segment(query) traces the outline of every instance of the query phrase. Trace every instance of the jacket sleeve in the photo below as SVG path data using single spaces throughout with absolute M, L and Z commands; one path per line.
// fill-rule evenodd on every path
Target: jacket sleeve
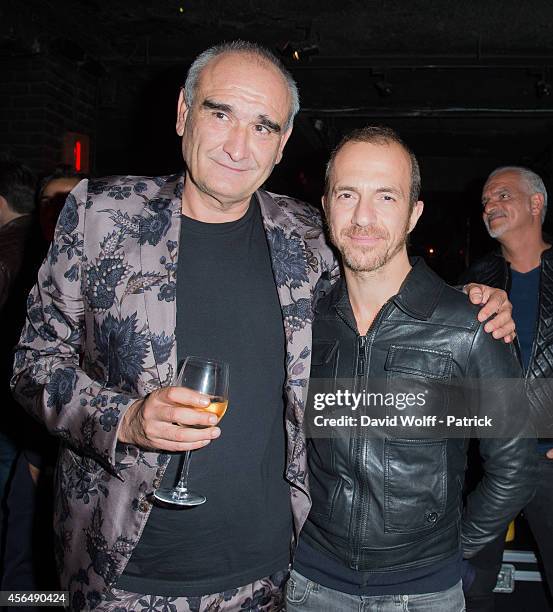
M 483 546 L 497 537 L 506 529 L 508 524 L 531 499 L 535 490 L 537 459 L 535 432 L 530 417 L 530 409 L 524 390 L 521 368 L 513 346 L 493 339 L 482 330 L 484 325 L 480 325 L 474 337 L 468 360 L 467 374 L 468 384 L 471 388 L 471 412 L 491 417 L 493 424 L 489 431 L 480 436 L 479 445 L 483 468 L 483 477 L 474 491 L 468 496 L 462 520 L 461 538 L 465 559 L 474 556 Z
M 117 430 L 122 416 L 135 398 L 110 390 L 100 382 L 101 377 L 93 375 L 95 364 L 84 359 L 85 323 L 85 307 L 83 293 L 83 272 L 87 187 L 87 180 L 80 183 L 68 197 L 59 219 L 54 240 L 39 272 L 37 281 L 28 298 L 26 320 L 15 354 L 14 373 L 11 383 L 14 394 L 20 404 L 53 434 L 62 439 L 79 453 L 93 458 L 113 473 L 119 472 L 116 450 L 127 451 L 126 446 L 117 443 Z

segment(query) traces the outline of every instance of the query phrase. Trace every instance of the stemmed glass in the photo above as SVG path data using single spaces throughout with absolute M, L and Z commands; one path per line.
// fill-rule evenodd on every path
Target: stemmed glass
M 220 420 L 226 412 L 228 402 L 229 367 L 227 363 L 211 359 L 189 356 L 185 360 L 174 384 L 192 389 L 208 396 L 212 402 L 202 410 L 215 414 Z M 175 487 L 159 489 L 155 494 L 155 498 L 166 503 L 181 506 L 194 506 L 203 504 L 206 500 L 205 496 L 188 489 L 188 478 L 191 456 L 191 450 L 185 452 L 179 481 Z

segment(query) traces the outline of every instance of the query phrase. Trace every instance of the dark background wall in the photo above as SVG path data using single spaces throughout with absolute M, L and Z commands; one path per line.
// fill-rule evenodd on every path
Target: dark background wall
M 397 129 L 418 155 L 421 164 L 426 211 L 412 238 L 413 251 L 425 254 L 435 268 L 452 280 L 468 261 L 491 247 L 480 220 L 480 189 L 488 173 L 499 164 L 525 164 L 541 174 L 550 188 L 553 175 L 553 3 L 546 0 L 495 0 L 479 1 L 435 0 L 297 1 L 287 0 L 199 0 L 152 2 L 123 0 L 110 3 L 97 0 L 5 0 L 0 6 L 0 151 L 8 151 L 28 162 L 38 174 L 48 172 L 63 159 L 63 134 L 70 131 L 89 135 L 91 174 L 162 174 L 182 169 L 179 143 L 174 133 L 175 108 L 179 87 L 194 56 L 211 44 L 240 37 L 262 43 L 282 55 L 299 83 L 303 106 L 283 160 L 269 180 L 268 188 L 318 202 L 324 163 L 330 149 L 347 129 L 371 123 L 387 124 Z

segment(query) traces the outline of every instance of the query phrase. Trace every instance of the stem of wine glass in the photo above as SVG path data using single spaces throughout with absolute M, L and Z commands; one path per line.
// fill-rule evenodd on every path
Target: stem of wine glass
M 188 487 L 188 477 L 191 458 L 191 450 L 187 450 L 184 455 L 183 465 L 180 478 L 176 488 L 180 491 L 186 491 Z

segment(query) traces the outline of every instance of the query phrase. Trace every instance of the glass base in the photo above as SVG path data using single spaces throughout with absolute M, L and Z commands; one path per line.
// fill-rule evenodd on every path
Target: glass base
M 182 489 L 176 488 L 164 488 L 155 492 L 154 497 L 157 499 L 166 503 L 181 506 L 197 506 L 206 502 L 206 497 L 183 488 Z

